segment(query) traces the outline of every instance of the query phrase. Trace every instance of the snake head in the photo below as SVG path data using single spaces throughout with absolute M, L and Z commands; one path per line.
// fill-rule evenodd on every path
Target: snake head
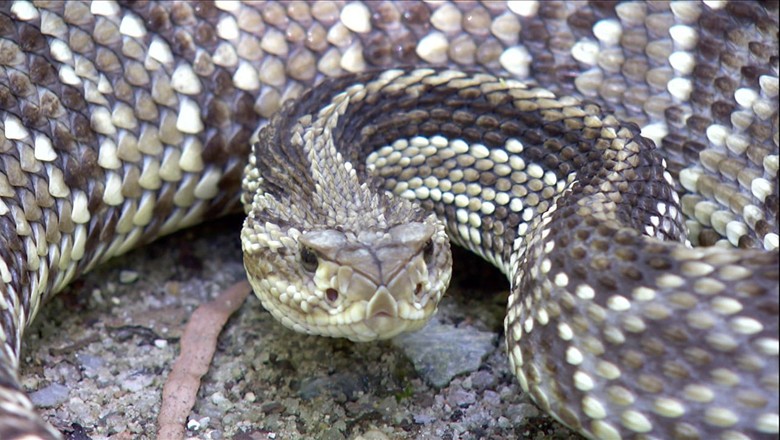
M 294 228 L 283 230 L 272 223 L 258 224 L 250 215 L 245 223 L 242 235 L 245 267 L 254 290 L 264 306 L 284 325 L 299 332 L 364 341 L 390 338 L 404 332 L 420 329 L 434 313 L 451 277 L 451 258 L 449 242 L 442 222 L 431 215 L 422 221 L 410 221 L 381 230 L 347 231 L 340 227 L 300 231 Z

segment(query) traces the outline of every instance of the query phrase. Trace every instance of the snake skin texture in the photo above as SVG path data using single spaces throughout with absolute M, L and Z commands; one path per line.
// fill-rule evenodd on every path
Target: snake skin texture
M 505 323 L 508 360 L 521 385 L 544 410 L 585 436 L 596 438 L 770 438 L 778 435 L 778 143 L 778 4 L 742 2 L 313 2 L 9 2 L 0 6 L 0 438 L 59 438 L 59 433 L 36 415 L 17 374 L 23 332 L 44 302 L 80 274 L 113 257 L 176 230 L 241 209 L 242 187 L 248 218 L 242 237 L 248 274 L 260 296 L 284 280 L 263 283 L 273 270 L 298 276 L 359 260 L 358 253 L 321 262 L 337 243 L 354 239 L 382 247 L 391 240 L 402 240 L 381 264 L 400 256 L 415 273 L 403 282 L 429 296 L 418 307 L 432 312 L 448 280 L 448 240 L 464 245 L 505 271 L 512 286 Z M 372 307 L 381 320 L 363 340 L 395 334 L 383 318 L 396 313 L 389 284 Z M 279 303 L 318 310 L 344 297 L 321 278 L 319 303 L 310 303 L 294 291 Z M 371 207 L 363 220 L 383 232 L 358 235 L 343 203 Z M 265 298 L 263 303 L 289 327 L 315 332 L 275 308 Z M 312 220 L 305 211 L 316 204 L 335 214 L 332 220 Z M 291 215 L 272 210 L 278 200 L 290 200 Z M 271 248 L 277 253 L 279 266 L 263 269 Z M 338 198 L 328 185 L 348 185 Z M 335 198 L 317 200 L 307 188 Z M 322 138 L 302 134 L 312 125 Z

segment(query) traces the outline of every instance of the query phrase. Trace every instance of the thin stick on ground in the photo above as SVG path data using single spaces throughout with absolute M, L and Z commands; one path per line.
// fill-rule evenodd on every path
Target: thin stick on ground
M 175 440 L 184 439 L 187 417 L 194 405 L 202 376 L 207 372 L 216 349 L 217 339 L 224 325 L 229 318 L 243 303 L 251 290 L 248 282 L 244 281 L 233 285 L 213 300 L 198 307 L 192 315 L 181 338 L 181 350 L 164 385 L 162 402 L 158 420 L 158 440 Z

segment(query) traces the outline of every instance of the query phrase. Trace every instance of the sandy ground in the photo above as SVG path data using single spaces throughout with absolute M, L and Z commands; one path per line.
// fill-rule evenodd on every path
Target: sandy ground
M 580 438 L 543 415 L 522 392 L 509 371 L 504 351 L 502 324 L 508 286 L 502 274 L 461 250 L 456 253 L 453 285 L 441 306 L 433 327 L 443 331 L 442 345 L 448 337 L 489 341 L 483 360 L 442 387 L 430 386 L 430 374 L 412 362 L 406 342 L 391 341 L 365 344 L 300 335 L 281 327 L 252 295 L 222 333 L 212 367 L 198 395 L 198 401 L 189 418 L 188 437 L 199 439 L 444 439 Z M 28 333 L 23 353 L 23 382 L 47 419 L 75 439 L 154 439 L 163 383 L 179 349 L 178 338 L 189 315 L 198 305 L 244 277 L 238 235 L 240 218 L 229 218 L 173 235 L 111 262 L 78 281 L 46 307 Z M 434 364 L 458 363 L 458 359 L 433 359 Z

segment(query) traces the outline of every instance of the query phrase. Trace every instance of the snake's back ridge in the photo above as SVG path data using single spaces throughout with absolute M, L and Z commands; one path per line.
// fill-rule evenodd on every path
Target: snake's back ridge
M 504 330 L 509 364 L 522 388 L 543 411 L 590 438 L 769 438 L 779 433 L 778 306 L 778 6 L 777 2 L 316 2 L 247 3 L 229 2 L 12 2 L 0 7 L 0 407 L 0 438 L 58 438 L 58 433 L 35 413 L 17 375 L 23 331 L 45 301 L 76 277 L 104 261 L 178 229 L 243 208 L 247 217 L 240 235 L 248 277 L 263 305 L 284 325 L 298 331 L 369 342 L 420 328 L 435 310 L 451 278 L 450 241 L 471 250 L 499 268 L 511 283 Z

